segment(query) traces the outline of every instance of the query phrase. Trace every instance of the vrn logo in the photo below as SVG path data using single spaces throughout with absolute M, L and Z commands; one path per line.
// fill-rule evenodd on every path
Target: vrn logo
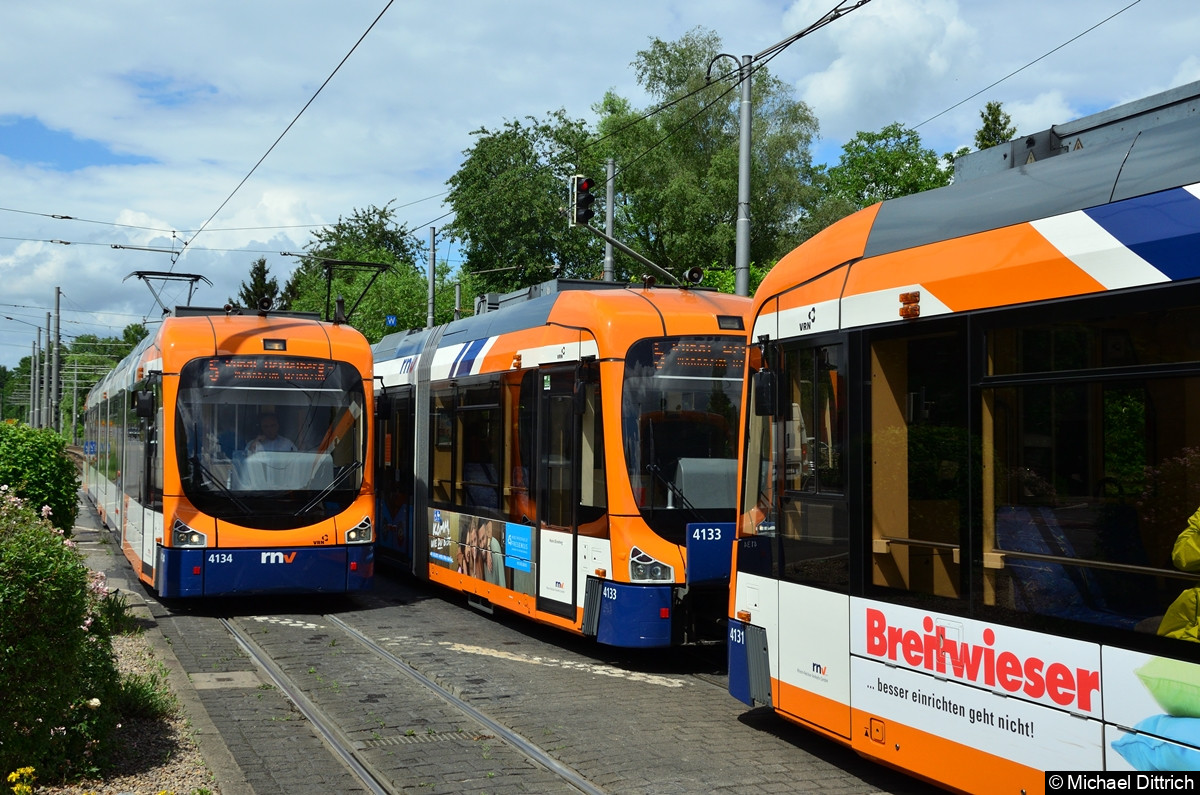
M 291 564 L 295 559 L 297 552 L 286 553 L 275 551 L 277 552 L 261 552 L 261 564 Z
M 812 671 L 813 673 L 823 677 L 827 675 L 827 666 L 823 666 L 818 663 L 813 662 L 812 665 Z

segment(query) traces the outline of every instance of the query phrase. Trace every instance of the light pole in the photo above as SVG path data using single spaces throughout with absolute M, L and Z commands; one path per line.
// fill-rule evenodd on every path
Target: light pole
M 40 404 L 38 394 L 38 389 L 41 376 L 39 371 L 41 344 L 41 326 L 30 322 L 9 316 L 3 316 L 5 320 L 21 323 L 37 329 L 37 336 L 33 346 L 30 361 L 30 387 L 29 410 L 27 420 L 30 427 L 39 427 L 40 415 Z
M 708 79 L 711 80 L 712 64 L 722 57 L 732 58 L 738 65 L 738 77 L 741 87 L 739 153 L 738 208 L 735 249 L 735 294 L 742 296 L 749 295 L 750 198 L 751 136 L 752 109 L 751 104 L 751 83 L 756 61 L 767 61 L 793 43 L 871 1 L 869 0 L 842 0 L 837 6 L 803 30 L 754 55 L 744 55 L 740 60 L 729 54 L 718 54 L 710 61 Z

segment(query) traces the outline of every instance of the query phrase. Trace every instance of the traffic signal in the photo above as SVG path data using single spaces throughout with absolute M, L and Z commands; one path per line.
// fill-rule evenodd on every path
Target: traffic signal
M 576 175 L 572 177 L 571 194 L 571 225 L 585 225 L 595 214 L 593 206 L 595 199 L 591 192 L 595 184 L 593 179 L 580 175 Z

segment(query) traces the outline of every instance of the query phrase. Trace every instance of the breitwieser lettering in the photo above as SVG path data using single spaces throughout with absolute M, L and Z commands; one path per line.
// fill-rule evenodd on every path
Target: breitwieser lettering
M 940 629 L 935 635 L 933 617 L 925 616 L 922 621 L 923 632 L 889 624 L 882 610 L 867 608 L 866 613 L 866 652 L 872 657 L 905 663 L 941 674 L 951 673 L 955 677 L 972 683 L 998 687 L 1009 693 L 1023 692 L 1026 696 L 1036 699 L 1046 697 L 1061 707 L 1075 706 L 1086 713 L 1092 711 L 1092 698 L 1100 689 L 1100 672 L 1084 668 L 1072 668 L 1062 662 L 1048 662 L 1037 656 L 1022 658 L 1012 651 L 994 649 L 995 633 L 991 627 L 982 632 L 983 645 L 946 638 Z

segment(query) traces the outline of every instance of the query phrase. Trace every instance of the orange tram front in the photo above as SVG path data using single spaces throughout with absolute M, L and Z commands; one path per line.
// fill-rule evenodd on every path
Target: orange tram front
M 247 316 L 220 311 L 180 307 L 92 390 L 86 403 L 85 488 L 107 526 L 120 532 L 122 549 L 140 579 L 166 598 L 269 593 L 337 593 L 369 588 L 374 566 L 374 511 L 371 419 L 373 410 L 372 365 L 369 343 L 356 329 L 307 316 L 278 314 Z

